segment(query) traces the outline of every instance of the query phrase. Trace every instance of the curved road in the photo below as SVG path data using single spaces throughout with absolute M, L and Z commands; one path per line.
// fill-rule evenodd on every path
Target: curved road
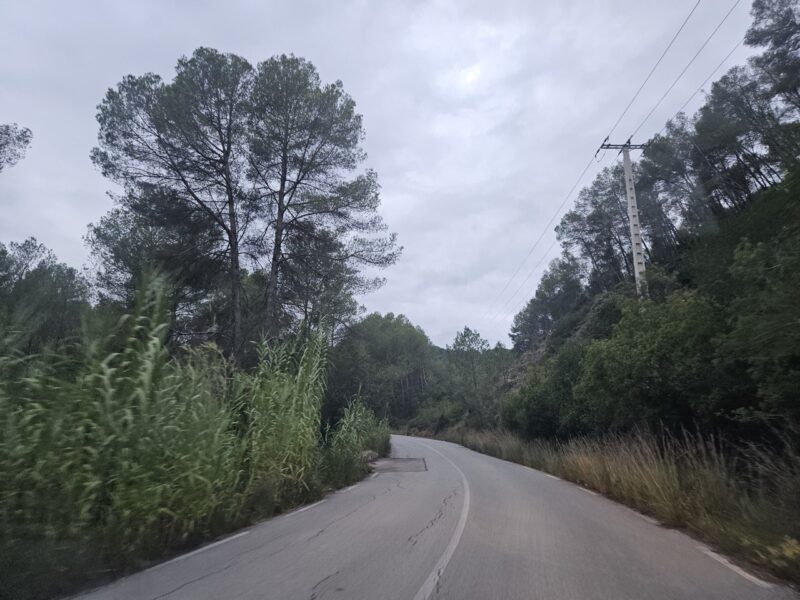
M 376 474 L 354 486 L 330 495 L 323 501 L 270 520 L 162 564 L 79 597 L 86 599 L 253 600 L 305 599 L 424 600 L 443 597 L 459 600 L 517 599 L 556 600 L 735 600 L 788 599 L 797 597 L 785 587 L 757 579 L 681 533 L 661 527 L 625 507 L 541 472 L 485 456 L 446 442 L 393 435 L 393 460 L 379 461 Z

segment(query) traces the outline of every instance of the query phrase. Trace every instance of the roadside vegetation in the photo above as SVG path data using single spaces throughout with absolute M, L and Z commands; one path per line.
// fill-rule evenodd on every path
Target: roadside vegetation
M 597 491 L 653 517 L 666 526 L 683 528 L 732 556 L 739 557 L 790 581 L 800 582 L 800 455 L 788 447 L 778 454 L 753 445 L 733 447 L 722 441 L 693 434 L 652 433 L 644 431 L 590 438 L 576 437 L 565 441 L 537 440 L 527 441 L 512 433 L 500 429 L 480 431 L 463 428 L 455 428 L 438 434 L 440 438 L 458 443 L 479 452 L 538 469 Z
M 795 0 L 754 0 L 746 43 L 758 52 L 714 81 L 695 115 L 677 114 L 649 142 L 633 169 L 648 273 L 645 298 L 636 297 L 621 164 L 608 166 L 582 191 L 555 230 L 562 249 L 513 318 L 510 347 L 489 344 L 474 327 L 465 327 L 442 349 L 402 314 L 364 314 L 358 298 L 383 284 L 373 269 L 393 265 L 401 250 L 381 219 L 378 175 L 365 167 L 363 119 L 340 81 L 324 84 L 311 62 L 282 54 L 253 65 L 242 57 L 203 47 L 180 59 L 170 80 L 151 73 L 126 76 L 100 100 L 94 164 L 115 186 L 113 209 L 88 227 L 85 239 L 92 262 L 84 273 L 64 264 L 34 238 L 0 247 L 0 598 L 40 598 L 122 572 L 314 498 L 365 475 L 363 451 L 388 452 L 389 428 L 445 438 L 589 486 L 795 582 L 800 581 L 800 29 Z M 33 134 L 22 126 L 0 124 L 0 172 L 22 159 Z M 488 314 L 502 319 L 516 298 L 501 295 Z
M 355 297 L 382 285 L 373 270 L 393 264 L 400 251 L 378 212 L 380 197 L 376 172 L 364 168 L 362 119 L 340 82 L 323 83 L 311 62 L 291 55 L 273 56 L 254 65 L 239 56 L 201 47 L 177 61 L 174 77 L 165 79 L 152 73 L 125 76 L 99 100 L 97 145 L 90 160 L 115 185 L 113 209 L 89 227 L 85 239 L 92 262 L 83 273 L 62 263 L 36 239 L 0 245 L 0 598 L 46 598 L 133 569 L 191 545 L 322 496 L 327 490 L 352 483 L 367 473 L 364 451 L 389 452 L 388 421 L 377 418 L 354 391 L 334 410 L 325 410 L 329 350 L 362 310 Z M 22 160 L 34 134 L 18 124 L 0 124 L 0 172 Z
M 354 400 L 337 426 L 324 427 L 321 418 L 329 334 L 324 328 L 309 332 L 305 337 L 259 347 L 257 365 L 251 372 L 237 371 L 213 344 L 170 353 L 165 342 L 170 325 L 164 284 L 155 280 L 140 291 L 134 310 L 103 331 L 87 332 L 71 345 L 29 356 L 20 350 L 12 330 L 0 342 L 0 578 L 3 582 L 0 598 L 43 598 L 131 568 L 321 496 L 327 490 L 352 483 L 367 473 L 363 451 L 388 452 L 389 428 L 360 403 Z

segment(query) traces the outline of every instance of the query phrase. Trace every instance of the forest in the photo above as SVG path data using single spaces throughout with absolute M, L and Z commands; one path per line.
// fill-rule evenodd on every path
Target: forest
M 365 314 L 360 298 L 384 283 L 375 274 L 395 263 L 403 249 L 381 217 L 378 174 L 365 168 L 363 120 L 341 82 L 324 83 L 312 63 L 289 54 L 251 65 L 245 58 L 203 47 L 178 61 L 170 81 L 152 73 L 125 76 L 99 100 L 97 145 L 88 157 L 110 182 L 114 207 L 84 233 L 91 262 L 83 272 L 64 263 L 36 239 L 0 244 L 0 571 L 9 584 L 0 597 L 46 597 L 141 566 L 226 531 L 291 508 L 365 475 L 364 451 L 389 452 L 389 430 L 448 439 L 585 484 L 717 544 L 783 577 L 800 582 L 800 67 L 800 33 L 790 1 L 755 0 L 745 43 L 758 52 L 714 81 L 696 114 L 677 113 L 647 144 L 634 169 L 647 268 L 646 297 L 636 296 L 621 164 L 607 167 L 583 190 L 555 229 L 561 253 L 552 261 L 510 329 L 510 346 L 490 345 L 470 323 L 442 349 L 402 314 Z M 0 174 L 23 158 L 33 134 L 23 126 L 0 125 Z M 63 575 L 54 589 L 53 568 Z
M 478 428 L 502 426 L 527 438 L 563 439 L 645 428 L 690 429 L 763 441 L 777 425 L 789 431 L 800 427 L 800 329 L 797 322 L 800 262 L 800 91 L 800 37 L 788 2 L 756 2 L 746 43 L 761 50 L 747 65 L 735 66 L 713 83 L 702 107 L 692 116 L 678 114 L 648 143 L 634 169 L 647 268 L 647 300 L 638 300 L 634 285 L 622 164 L 604 168 L 581 193 L 555 229 L 562 253 L 550 263 L 526 306 L 515 316 L 510 332 L 511 348 L 492 347 L 468 326 L 444 349 L 431 346 L 423 332 L 398 315 L 371 315 L 349 328 L 332 352 L 331 402 L 340 403 L 360 385 L 364 401 L 399 425 L 436 431 L 459 423 Z

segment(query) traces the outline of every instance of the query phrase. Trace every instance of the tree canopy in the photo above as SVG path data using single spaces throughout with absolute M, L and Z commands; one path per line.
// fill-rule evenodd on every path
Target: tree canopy
M 260 336 L 279 337 L 305 320 L 330 316 L 335 323 L 349 322 L 359 311 L 354 296 L 380 286 L 382 279 L 360 275 L 361 266 L 384 267 L 394 263 L 400 251 L 377 212 L 380 202 L 377 176 L 373 171 L 357 172 L 366 156 L 361 146 L 364 136 L 361 118 L 340 82 L 323 85 L 312 63 L 294 56 L 278 55 L 252 67 L 244 58 L 201 47 L 190 56 L 179 59 L 173 81 L 166 82 L 156 75 L 128 76 L 106 94 L 97 114 L 100 131 L 92 158 L 106 176 L 124 186 L 115 209 L 89 229 L 87 237 L 98 271 L 97 280 L 107 297 L 128 302 L 144 269 L 157 269 L 170 275 L 173 287 L 173 312 L 191 323 L 192 337 L 218 340 L 236 358 L 247 350 L 242 325 L 248 323 L 248 341 Z M 261 273 L 262 290 L 251 290 L 263 300 L 244 296 L 244 278 Z M 210 321 L 202 322 L 210 303 L 226 307 Z

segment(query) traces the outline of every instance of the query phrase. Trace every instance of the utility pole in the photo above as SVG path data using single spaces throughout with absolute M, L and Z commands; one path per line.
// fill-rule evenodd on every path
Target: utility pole
M 635 193 L 630 156 L 630 149 L 638 150 L 646 148 L 645 144 L 633 145 L 629 140 L 624 144 L 611 144 L 604 142 L 599 149 L 619 149 L 623 155 L 623 161 L 624 175 L 627 199 L 627 209 L 629 220 L 630 234 L 636 287 L 638 295 L 642 298 L 646 297 L 647 293 L 645 275 L 645 265 L 638 210 Z

